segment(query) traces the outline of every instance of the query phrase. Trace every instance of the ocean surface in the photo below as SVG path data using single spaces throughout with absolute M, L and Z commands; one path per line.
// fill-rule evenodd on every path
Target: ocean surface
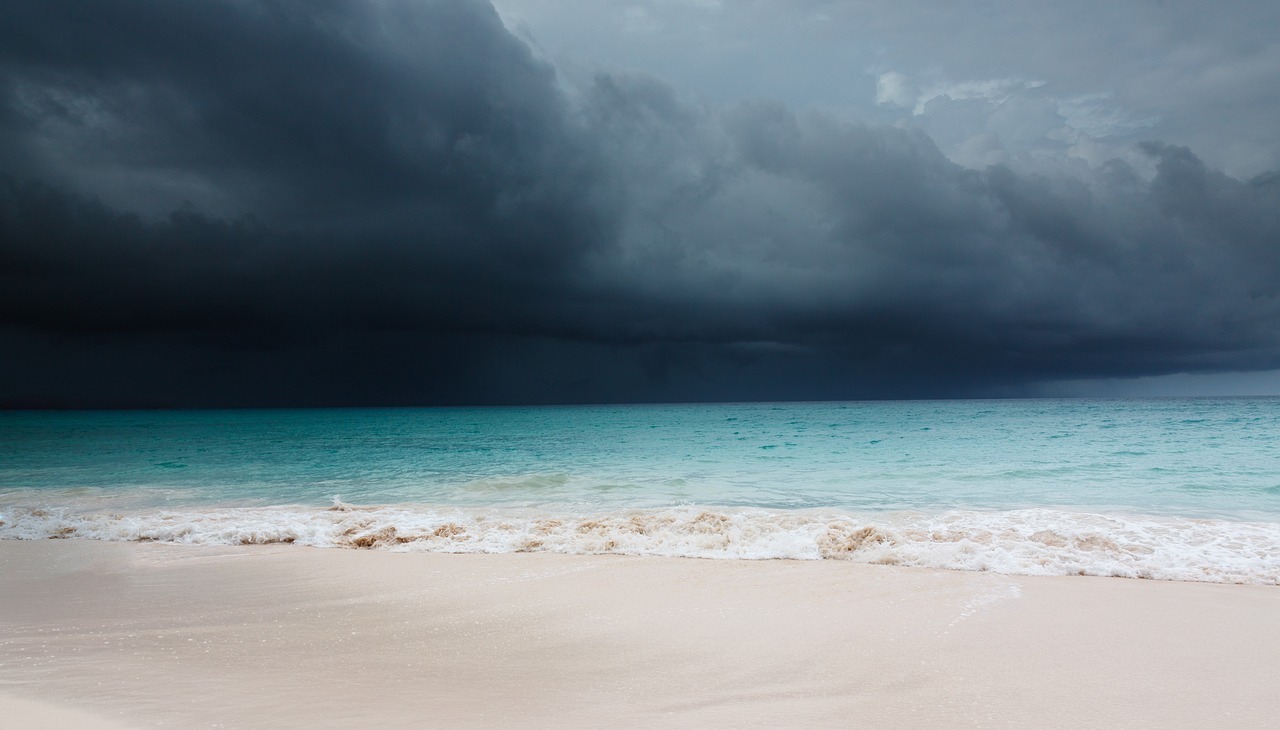
M 76 538 L 214 544 L 292 543 L 311 546 L 458 552 L 550 551 L 743 559 L 826 559 L 1037 575 L 1088 575 L 1274 584 L 1280 582 L 1280 398 L 1213 399 L 933 401 L 337 410 L 0 413 L 0 539 Z

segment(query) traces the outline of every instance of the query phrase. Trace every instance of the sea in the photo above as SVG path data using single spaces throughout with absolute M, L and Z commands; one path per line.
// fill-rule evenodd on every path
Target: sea
M 830 560 L 1031 575 L 1078 575 L 1259 584 L 1280 584 L 1280 398 L 1167 398 L 1163 399 L 972 400 L 379 409 L 42 412 L 0 412 L 0 540 L 77 539 L 217 545 L 288 543 L 298 546 L 462 553 L 542 552 L 749 560 Z

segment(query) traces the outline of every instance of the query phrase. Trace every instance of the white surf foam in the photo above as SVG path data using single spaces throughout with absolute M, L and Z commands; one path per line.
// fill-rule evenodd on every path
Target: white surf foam
M 869 563 L 1035 575 L 1089 575 L 1218 582 L 1280 584 L 1280 523 L 1091 514 L 1052 510 L 853 513 L 830 510 L 731 509 L 690 506 L 574 514 L 531 510 L 435 508 L 416 505 L 356 506 L 336 500 L 330 509 L 298 506 L 116 511 L 0 505 L 0 539 L 73 538 L 207 544 L 291 543 L 312 546 L 475 553 L 537 551 L 580 554 L 618 554 L 732 559 L 838 559 Z

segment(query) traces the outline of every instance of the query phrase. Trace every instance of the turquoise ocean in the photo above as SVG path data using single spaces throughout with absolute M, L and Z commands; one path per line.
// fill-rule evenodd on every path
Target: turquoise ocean
M 1274 584 L 1280 582 L 1280 398 L 920 401 L 471 408 L 0 413 L 0 539 L 68 538 L 210 544 L 285 543 L 407 551 L 607 553 L 730 559 L 822 559 L 1037 575 L 1088 575 Z

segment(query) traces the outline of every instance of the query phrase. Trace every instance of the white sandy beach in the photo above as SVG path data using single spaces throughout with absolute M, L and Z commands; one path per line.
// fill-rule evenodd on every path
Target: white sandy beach
M 0 716 L 14 728 L 327 728 L 371 726 L 478 728 L 1007 727 L 1062 728 L 1271 728 L 1279 714 L 1280 588 L 1089 578 L 1039 578 L 859 565 L 832 561 L 731 561 L 538 554 L 452 555 L 265 546 L 239 548 L 44 540 L 0 542 Z

